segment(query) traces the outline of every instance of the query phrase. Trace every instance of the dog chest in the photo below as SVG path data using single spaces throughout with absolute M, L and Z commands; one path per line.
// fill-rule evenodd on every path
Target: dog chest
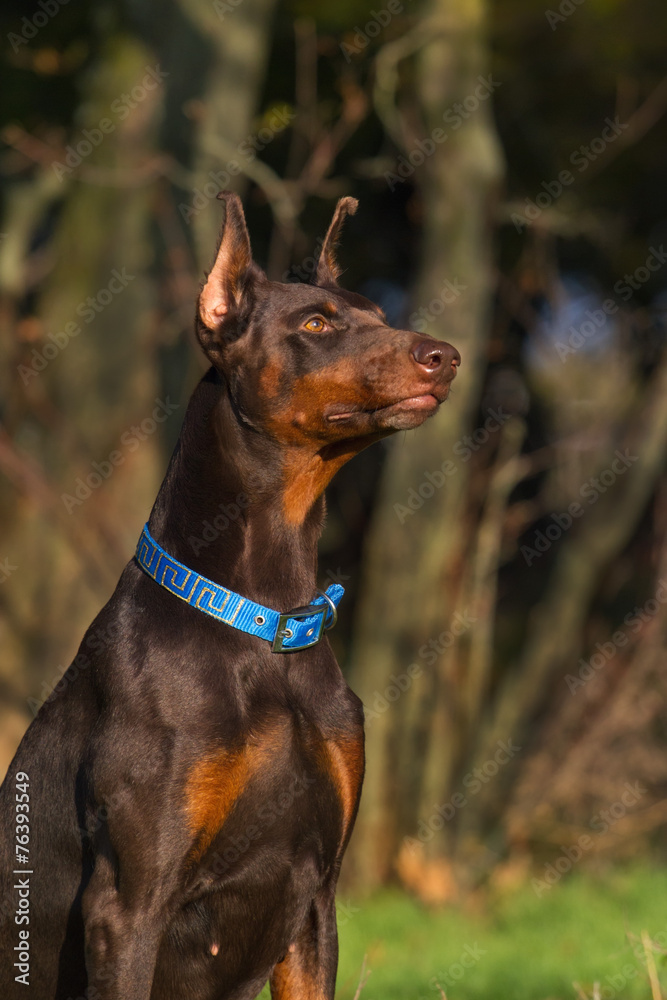
M 285 717 L 254 731 L 250 738 L 232 747 L 222 747 L 201 757 L 190 769 L 185 786 L 184 811 L 193 845 L 192 858 L 198 861 L 214 848 L 222 860 L 224 870 L 235 861 L 243 863 L 242 855 L 254 855 L 265 845 L 283 842 L 297 848 L 300 840 L 319 840 L 321 851 L 332 860 L 354 817 L 364 766 L 362 733 L 323 736 L 312 727 L 297 726 L 291 718 Z

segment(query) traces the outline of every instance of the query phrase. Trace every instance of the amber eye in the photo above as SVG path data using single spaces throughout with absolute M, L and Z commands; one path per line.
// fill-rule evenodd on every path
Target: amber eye
M 313 317 L 304 324 L 304 328 L 309 331 L 318 333 L 323 331 L 326 325 L 325 321 L 320 317 Z

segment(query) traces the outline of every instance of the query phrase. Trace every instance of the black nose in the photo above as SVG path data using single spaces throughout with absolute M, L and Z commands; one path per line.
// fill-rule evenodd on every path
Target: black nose
M 431 338 L 419 340 L 412 350 L 412 355 L 416 362 L 430 372 L 436 372 L 440 367 L 451 368 L 454 373 L 461 360 L 459 352 L 451 345 L 445 342 L 437 341 Z

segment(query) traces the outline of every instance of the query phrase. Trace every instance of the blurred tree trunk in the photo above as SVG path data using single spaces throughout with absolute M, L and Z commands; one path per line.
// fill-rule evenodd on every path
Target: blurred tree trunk
M 2 557 L 23 553 L 9 586 L 0 591 L 0 638 L 3 648 L 0 688 L 11 705 L 0 725 L 6 738 L 0 747 L 0 772 L 4 769 L 36 707 L 69 664 L 87 625 L 111 592 L 151 506 L 164 468 L 163 440 L 173 441 L 185 409 L 185 399 L 166 399 L 157 351 L 169 339 L 155 324 L 166 310 L 155 277 L 154 219 L 162 221 L 162 233 L 181 269 L 179 309 L 188 297 L 187 337 L 181 354 L 193 365 L 189 331 L 197 282 L 186 249 L 192 232 L 202 270 L 213 255 L 222 214 L 213 193 L 187 223 L 174 204 L 166 211 L 164 172 L 179 184 L 184 205 L 191 206 L 211 171 L 225 170 L 239 144 L 251 133 L 265 71 L 273 0 L 245 0 L 240 6 L 203 2 L 183 4 L 196 29 L 184 33 L 182 15 L 170 7 L 153 51 L 128 33 L 111 33 L 85 84 L 85 94 L 69 142 L 76 146 L 84 129 L 98 129 L 101 119 L 112 117 L 114 127 L 81 163 L 56 174 L 50 161 L 37 165 L 9 198 L 0 253 L 0 288 L 2 295 L 4 429 L 0 435 L 1 509 L 5 515 L 0 550 Z M 128 115 L 111 111 L 158 63 L 157 52 L 175 54 L 159 63 L 166 82 L 145 92 Z M 183 111 L 191 110 L 196 123 L 193 148 L 187 149 L 194 173 L 163 151 L 182 147 Z M 107 469 L 112 451 L 122 458 L 94 488 L 79 487 L 83 502 L 65 506 L 62 493 L 77 497 L 76 489 L 98 466 Z M 181 74 L 181 56 L 192 64 L 193 54 L 208 71 L 200 73 L 194 111 L 185 105 L 193 97 L 192 82 Z M 120 293 L 104 292 L 93 314 L 86 312 L 86 300 L 106 289 L 115 270 L 126 277 Z M 173 411 L 146 434 L 141 429 L 142 420 L 150 421 L 159 398 Z M 22 270 L 18 265 L 41 228 L 49 237 Z M 33 350 L 51 359 L 38 373 L 32 372 Z M 62 340 L 68 323 L 77 323 L 81 332 Z M 60 336 L 63 348 L 55 352 L 49 333 Z M 150 6 L 133 11 L 150 22 Z M 243 180 L 242 171 L 231 178 L 232 185 Z M 186 329 L 179 313 L 177 330 Z
M 152 257 L 148 230 L 152 191 L 141 179 L 144 166 L 154 153 L 162 99 L 161 87 L 145 91 L 145 97 L 127 117 L 111 116 L 110 105 L 139 84 L 154 61 L 150 51 L 129 36 L 111 36 L 91 72 L 71 140 L 76 148 L 86 129 L 97 129 L 102 118 L 113 121 L 114 129 L 78 165 L 72 157 L 38 167 L 23 189 L 48 190 L 50 201 L 37 200 L 38 214 L 31 213 L 27 196 L 23 216 L 8 219 L 8 244 L 26 234 L 28 245 L 50 211 L 62 199 L 52 233 L 35 258 L 28 258 L 20 281 L 2 289 L 15 309 L 32 291 L 32 269 L 40 264 L 47 270 L 29 314 L 15 324 L 20 339 L 6 338 L 9 349 L 5 421 L 7 436 L 3 467 L 12 484 L 2 486 L 11 515 L 11 550 L 25 554 L 7 591 L 6 623 L 10 632 L 2 669 L 16 681 L 25 713 L 28 697 L 40 701 L 69 662 L 89 621 L 111 592 L 151 498 L 157 476 L 158 440 L 151 435 L 135 451 L 123 446 L 120 436 L 152 411 L 159 386 L 147 342 L 153 296 L 146 270 Z M 123 456 L 117 464 L 108 463 L 111 451 Z M 122 386 L 122 392 L 110 391 L 109 386 Z M 98 464 L 108 475 L 100 474 L 92 463 Z
M 611 444 L 606 455 L 599 459 L 595 472 L 609 468 L 618 454 L 624 453 L 633 461 L 627 475 L 610 491 L 599 496 L 592 512 L 569 531 L 563 540 L 545 592 L 529 616 L 522 650 L 517 662 L 499 687 L 490 716 L 480 728 L 471 763 L 479 766 L 492 757 L 498 741 L 510 739 L 525 746 L 528 723 L 538 715 L 551 696 L 555 685 L 569 669 L 576 674 L 585 622 L 602 575 L 628 546 L 658 487 L 667 455 L 667 354 L 664 354 L 647 384 L 618 449 Z M 485 795 L 472 800 L 462 817 L 463 829 L 479 837 L 497 818 L 510 793 L 511 773 L 505 769 L 489 784 Z M 649 646 L 644 650 L 639 642 L 638 662 L 655 652 Z
M 271 24 L 276 0 L 243 0 L 242 4 L 224 0 L 179 0 L 183 11 L 193 22 L 212 49 L 214 55 L 200 111 L 197 115 L 198 125 L 194 158 L 195 188 L 200 190 L 208 202 L 205 208 L 197 210 L 192 219 L 198 265 L 208 267 L 213 259 L 222 213 L 213 191 L 229 188 L 239 190 L 246 182 L 245 170 L 256 159 L 252 147 L 250 153 L 242 144 L 256 129 L 252 128 L 264 79 L 271 35 Z
M 547 856 L 561 852 L 561 844 L 573 844 L 584 833 L 593 835 L 591 852 L 603 852 L 630 861 L 649 856 L 653 847 L 664 847 L 664 828 L 667 823 L 667 764 L 665 720 L 667 716 L 667 546 L 664 536 L 664 501 L 666 485 L 664 475 L 655 509 L 657 538 L 663 531 L 662 551 L 655 549 L 656 565 L 653 594 L 641 607 L 635 607 L 630 626 L 620 617 L 612 644 L 608 630 L 602 634 L 603 662 L 596 646 L 587 654 L 589 663 L 597 652 L 596 669 L 582 670 L 576 656 L 571 661 L 572 672 L 564 678 L 557 674 L 547 686 L 551 709 L 531 742 L 530 757 L 525 761 L 514 787 L 504 791 L 504 827 L 511 854 L 506 871 L 525 863 L 527 850 Z M 623 796 L 630 780 L 637 793 L 622 817 L 610 827 L 591 826 L 591 819 Z M 486 805 L 496 807 L 495 795 Z
M 351 682 L 367 706 L 367 776 L 347 871 L 352 879 L 369 887 L 389 877 L 403 836 L 414 831 L 418 817 L 432 810 L 432 803 L 441 801 L 461 758 L 487 678 L 478 676 L 473 705 L 454 693 L 460 678 L 465 632 L 430 665 L 417 650 L 445 629 L 457 611 L 467 610 L 460 602 L 472 585 L 465 573 L 472 543 L 466 503 L 469 466 L 459 461 L 443 486 L 423 490 L 430 495 L 416 511 L 408 508 L 408 498 L 425 480 L 425 472 L 439 469 L 445 459 L 456 460 L 454 446 L 470 428 L 477 406 L 489 327 L 493 203 L 502 174 L 502 161 L 488 98 L 467 118 L 425 162 L 420 178 L 424 215 L 423 258 L 413 306 L 425 306 L 430 316 L 426 332 L 452 342 L 460 351 L 463 360 L 449 403 L 407 441 L 396 439 L 387 460 L 366 552 L 364 580 L 352 656 Z M 433 0 L 426 29 L 429 40 L 418 55 L 418 94 L 425 135 L 442 126 L 444 111 L 474 95 L 486 70 L 485 5 L 481 0 Z M 392 689 L 394 676 L 405 686 L 408 664 L 418 664 L 419 674 L 395 701 Z M 447 281 L 462 291 L 456 296 L 447 293 Z
M 529 569 L 527 607 L 515 655 L 496 655 L 494 635 L 501 542 L 512 544 L 508 504 L 514 486 L 545 459 L 521 454 L 525 430 L 521 420 L 506 413 L 482 462 L 477 465 L 468 448 L 478 414 L 488 339 L 493 203 L 502 170 L 488 99 L 473 103 L 481 77 L 485 79 L 483 7 L 462 2 L 433 6 L 433 20 L 424 26 L 419 56 L 420 141 L 442 124 L 444 110 L 463 107 L 471 112 L 416 172 L 424 213 L 423 261 L 412 307 L 426 315 L 427 332 L 450 340 L 462 353 L 462 366 L 443 412 L 405 439 L 392 442 L 367 543 L 351 665 L 351 683 L 366 705 L 368 764 L 366 783 L 346 871 L 349 881 L 368 888 L 397 875 L 410 887 L 433 902 L 455 897 L 461 883 L 488 869 L 505 847 L 504 834 L 540 827 L 525 811 L 539 794 L 539 780 L 523 800 L 520 821 L 502 825 L 503 811 L 518 776 L 538 774 L 532 752 L 548 752 L 538 737 L 555 685 L 580 654 L 584 631 L 604 574 L 629 546 L 654 495 L 667 451 L 667 387 L 664 358 L 647 377 L 638 375 L 626 353 L 610 354 L 604 380 L 597 379 L 596 359 L 583 356 L 540 376 L 551 388 L 542 391 L 557 431 L 551 472 L 528 521 L 581 500 L 587 479 L 613 467 L 620 448 L 632 456 L 627 475 L 596 499 L 594 511 L 563 532 L 550 558 Z M 593 399 L 597 425 L 584 444 L 567 425 L 569 409 L 581 397 Z M 380 110 L 391 134 L 403 140 L 406 158 L 418 148 L 405 119 L 398 128 L 385 101 Z M 393 56 L 404 58 L 421 42 L 417 33 L 380 63 L 380 89 Z M 502 751 L 501 743 L 522 747 L 521 753 Z M 521 522 L 520 501 L 512 515 Z

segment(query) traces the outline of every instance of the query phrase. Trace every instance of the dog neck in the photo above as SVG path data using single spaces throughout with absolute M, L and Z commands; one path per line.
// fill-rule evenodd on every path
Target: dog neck
M 324 510 L 323 496 L 317 497 L 301 522 L 292 524 L 285 516 L 283 467 L 285 461 L 280 446 L 247 424 L 235 408 L 224 380 L 212 368 L 198 385 L 190 401 L 181 433 L 148 523 L 152 535 L 168 553 L 192 569 L 241 594 L 278 610 L 308 603 L 316 592 L 317 542 L 322 529 Z

